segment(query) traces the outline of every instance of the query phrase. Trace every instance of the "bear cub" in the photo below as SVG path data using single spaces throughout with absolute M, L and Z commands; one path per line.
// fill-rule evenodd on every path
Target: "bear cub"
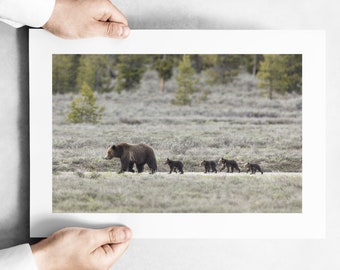
M 180 161 L 176 161 L 170 160 L 168 157 L 164 163 L 165 165 L 169 165 L 170 169 L 169 175 L 170 174 L 174 171 L 176 174 L 177 172 L 177 168 L 182 175 L 184 173 L 183 168 L 183 163 Z
M 227 172 L 230 172 L 230 168 L 232 173 L 234 172 L 234 169 L 238 170 L 240 174 L 240 170 L 238 165 L 236 161 L 234 160 L 230 160 L 224 159 L 223 157 L 219 159 L 218 163 L 219 165 L 223 165 L 221 169 L 219 170 L 221 171 L 227 167 Z
M 247 162 L 247 163 L 244 164 L 244 166 L 247 170 L 247 174 L 250 170 L 251 172 L 251 174 L 255 174 L 257 170 L 258 171 L 262 173 L 260 174 L 263 174 L 263 172 L 260 166 L 257 164 Z
M 200 164 L 200 166 L 204 166 L 205 170 L 206 171 L 203 173 L 211 172 L 209 171 L 217 173 L 216 164 L 216 162 L 214 161 L 209 161 L 203 160 Z

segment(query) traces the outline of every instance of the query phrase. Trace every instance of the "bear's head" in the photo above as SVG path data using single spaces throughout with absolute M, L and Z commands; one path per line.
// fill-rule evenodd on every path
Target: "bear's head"
M 203 160 L 200 164 L 200 166 L 205 166 L 207 162 L 205 161 L 207 160 Z
M 170 161 L 168 157 L 164 163 L 165 165 L 169 165 Z
M 245 168 L 250 168 L 250 163 L 248 162 L 247 161 L 244 165 Z
M 109 160 L 110 160 L 114 157 L 116 157 L 120 158 L 122 155 L 123 151 L 123 147 L 119 145 L 109 145 L 107 149 L 107 152 L 105 157 L 104 158 L 104 159 Z
M 223 157 L 219 159 L 218 164 L 220 165 L 224 164 L 225 160 Z

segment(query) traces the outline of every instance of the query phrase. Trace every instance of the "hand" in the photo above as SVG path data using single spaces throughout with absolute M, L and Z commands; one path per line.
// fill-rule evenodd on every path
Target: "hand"
M 130 31 L 127 20 L 123 14 L 108 0 L 56 0 L 54 9 L 50 18 L 43 27 L 43 28 L 60 37 L 70 39 L 83 38 L 99 36 L 117 38 L 125 38 L 129 35 Z
M 110 269 L 114 263 L 125 251 L 128 247 L 132 234 L 131 230 L 127 227 L 111 227 L 102 229 L 66 228 L 56 232 L 47 238 L 38 243 L 31 246 L 32 252 L 34 256 L 37 267 L 40 270 L 97 270 Z

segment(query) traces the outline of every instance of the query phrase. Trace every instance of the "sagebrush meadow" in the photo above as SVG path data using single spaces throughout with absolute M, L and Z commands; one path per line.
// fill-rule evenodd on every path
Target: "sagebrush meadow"
M 177 86 L 175 77 L 167 81 L 163 93 L 159 89 L 159 79 L 156 72 L 148 71 L 144 75 L 140 86 L 136 90 L 95 94 L 97 105 L 104 108 L 101 120 L 97 124 L 85 123 L 74 124 L 67 121 L 71 103 L 76 94 L 72 93 L 53 95 L 53 212 L 66 212 L 163 213 L 300 213 L 302 209 L 302 96 L 295 93 L 277 94 L 270 100 L 258 86 L 257 78 L 243 71 L 230 84 L 210 85 L 205 82 L 205 75 L 199 76 L 198 91 L 193 95 L 191 105 L 179 106 L 172 103 Z M 104 159 L 107 146 L 112 143 L 117 144 L 123 142 L 148 144 L 154 149 L 159 171 L 153 175 L 148 174 L 149 169 L 146 165 L 143 174 L 132 173 L 117 174 L 120 168 L 120 160 L 115 158 L 110 161 Z M 220 172 L 221 165 L 217 166 L 218 172 L 204 174 L 204 168 L 200 166 L 201 160 L 213 160 L 218 161 L 221 157 L 236 160 L 242 172 L 226 173 L 226 170 Z M 164 163 L 167 158 L 182 161 L 184 174 L 175 173 L 169 174 L 169 166 Z M 243 165 L 247 162 L 259 164 L 265 173 L 247 174 Z

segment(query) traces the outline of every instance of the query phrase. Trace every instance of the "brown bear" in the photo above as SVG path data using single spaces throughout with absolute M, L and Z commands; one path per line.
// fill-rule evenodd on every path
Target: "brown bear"
M 260 166 L 257 164 L 247 162 L 247 163 L 244 164 L 244 167 L 247 168 L 247 174 L 250 170 L 251 172 L 251 174 L 255 174 L 257 170 L 258 171 L 262 173 L 260 174 L 263 174 L 263 172 Z
M 149 166 L 152 174 L 157 171 L 157 164 L 155 156 L 153 149 L 149 146 L 143 143 L 136 144 L 121 143 L 117 145 L 109 145 L 106 156 L 104 157 L 107 161 L 113 158 L 113 157 L 120 158 L 121 164 L 121 168 L 119 174 L 127 171 L 134 172 L 133 165 L 136 164 L 137 169 L 138 173 L 143 172 L 145 163 Z
M 214 161 L 209 161 L 203 160 L 200 164 L 200 166 L 204 166 L 205 168 L 205 172 L 203 173 L 211 172 L 209 171 L 217 173 L 216 164 L 216 162 Z
M 230 172 L 230 168 L 232 173 L 233 173 L 234 169 L 238 170 L 240 174 L 240 170 L 238 165 L 236 161 L 234 160 L 229 160 L 223 158 L 223 157 L 219 159 L 218 163 L 219 165 L 223 165 L 221 169 L 219 170 L 221 171 L 227 167 L 227 172 Z
M 170 169 L 169 175 L 170 174 L 174 171 L 176 174 L 177 172 L 177 168 L 182 175 L 184 173 L 183 168 L 183 163 L 180 161 L 176 161 L 170 160 L 168 157 L 164 163 L 165 165 L 169 165 Z

